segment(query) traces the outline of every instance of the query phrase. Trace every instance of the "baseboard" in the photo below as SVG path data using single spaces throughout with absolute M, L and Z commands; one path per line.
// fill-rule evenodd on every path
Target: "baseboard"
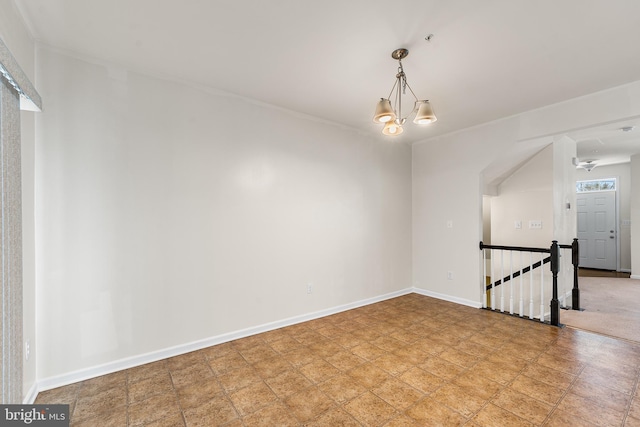
M 467 306 L 475 308 L 482 308 L 482 303 L 478 301 L 475 301 L 457 297 L 445 294 L 443 294 L 414 287 L 412 292 L 422 295 L 434 298 Z
M 38 383 L 34 382 L 25 396 L 23 400 L 23 404 L 33 404 L 37 396 L 38 392 Z
M 640 280 L 640 275 L 631 275 L 630 277 L 631 279 L 635 279 Z
M 245 329 L 219 335 L 201 340 L 183 344 L 160 350 L 111 362 L 105 364 L 39 380 L 33 387 L 37 387 L 33 397 L 33 401 L 39 392 L 55 388 L 126 369 L 187 353 L 242 338 L 323 317 L 393 298 L 412 293 L 415 289 L 407 288 L 405 289 L 323 310 L 289 318 Z

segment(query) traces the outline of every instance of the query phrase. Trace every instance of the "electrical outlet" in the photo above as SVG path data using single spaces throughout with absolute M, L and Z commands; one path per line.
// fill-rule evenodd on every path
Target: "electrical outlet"
M 540 220 L 530 220 L 529 223 L 529 229 L 542 229 L 542 221 Z
M 30 340 L 27 339 L 25 342 L 25 360 L 28 361 L 30 356 Z
M 447 228 L 453 228 L 453 221 L 451 220 L 447 220 L 446 225 Z
M 447 280 L 453 280 L 453 273 L 452 271 L 448 271 L 447 274 Z
M 313 285 L 312 283 L 308 283 L 307 286 L 307 294 L 311 294 L 313 291 Z

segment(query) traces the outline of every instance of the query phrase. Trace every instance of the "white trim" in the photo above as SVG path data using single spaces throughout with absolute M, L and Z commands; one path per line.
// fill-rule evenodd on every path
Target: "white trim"
M 93 367 L 87 368 L 56 376 L 45 378 L 38 381 L 37 388 L 38 392 L 60 387 L 99 376 L 111 373 L 194 351 L 257 334 L 319 318 L 412 293 L 415 289 L 407 288 L 398 291 L 334 307 L 257 326 L 171 347 L 165 349 L 126 358 Z
M 25 396 L 23 400 L 23 404 L 33 404 L 37 396 L 38 392 L 38 383 L 34 382 Z
M 630 278 L 633 279 L 640 280 L 640 275 L 631 275 Z
M 413 292 L 421 295 L 430 297 L 463 305 L 475 308 L 482 308 L 482 303 L 477 301 L 470 300 L 453 296 L 439 293 L 422 289 L 417 288 L 413 287 Z

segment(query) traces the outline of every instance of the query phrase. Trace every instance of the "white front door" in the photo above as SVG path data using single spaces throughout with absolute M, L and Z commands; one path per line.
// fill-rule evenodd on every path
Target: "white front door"
M 612 270 L 617 270 L 617 234 L 615 208 L 616 195 L 615 191 L 594 192 L 578 193 L 576 198 L 577 206 L 577 235 L 579 242 L 579 267 Z

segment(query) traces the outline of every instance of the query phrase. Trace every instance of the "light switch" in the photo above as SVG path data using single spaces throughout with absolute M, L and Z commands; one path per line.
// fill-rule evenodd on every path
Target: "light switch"
M 448 220 L 446 224 L 447 228 L 453 228 L 453 222 L 452 220 Z
M 522 227 L 522 221 L 520 220 L 516 220 L 514 224 L 516 230 L 517 229 L 521 229 Z

